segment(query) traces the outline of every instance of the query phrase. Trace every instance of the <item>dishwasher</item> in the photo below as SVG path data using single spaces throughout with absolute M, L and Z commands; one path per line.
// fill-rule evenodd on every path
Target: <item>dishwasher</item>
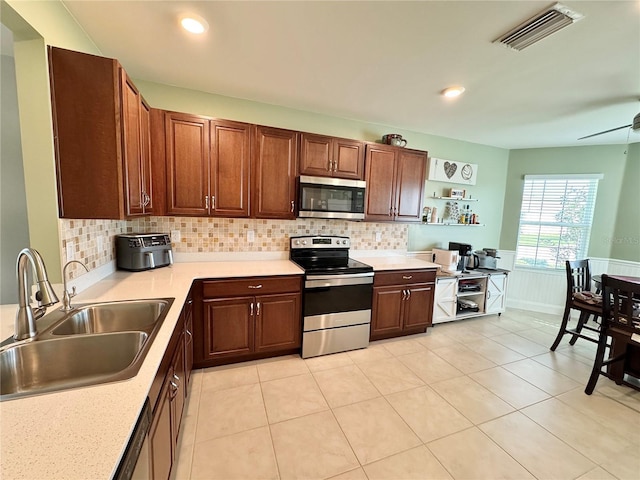
M 149 398 L 147 397 L 126 448 L 120 463 L 113 478 L 116 480 L 150 480 L 152 477 L 151 472 L 150 453 L 150 444 L 148 436 L 152 421 L 152 416 Z

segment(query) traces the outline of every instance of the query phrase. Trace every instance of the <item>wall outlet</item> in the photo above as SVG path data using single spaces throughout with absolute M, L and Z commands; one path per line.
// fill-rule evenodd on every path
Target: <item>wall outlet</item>
M 247 242 L 252 243 L 255 241 L 255 232 L 252 230 L 248 230 L 246 235 L 247 241 Z
M 170 234 L 172 243 L 177 243 L 181 241 L 181 231 L 179 230 L 171 230 Z
M 382 236 L 381 232 L 375 232 L 375 241 L 379 243 L 382 241 Z
M 100 236 L 98 236 L 97 239 L 97 245 L 98 253 L 100 254 L 104 252 L 104 237 Z
M 75 245 L 73 241 L 67 240 L 66 247 L 66 258 L 67 262 L 75 259 Z

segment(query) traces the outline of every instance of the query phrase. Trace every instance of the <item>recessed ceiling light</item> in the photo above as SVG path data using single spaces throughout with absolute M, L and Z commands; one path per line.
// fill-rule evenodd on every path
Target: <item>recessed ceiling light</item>
M 189 15 L 181 18 L 180 23 L 184 29 L 191 33 L 197 34 L 201 34 L 207 31 L 209 26 L 207 22 L 203 18 L 196 15 Z
M 465 90 L 465 88 L 461 86 L 453 86 L 445 89 L 440 93 L 446 97 L 447 97 L 451 98 L 456 97 L 462 94 Z

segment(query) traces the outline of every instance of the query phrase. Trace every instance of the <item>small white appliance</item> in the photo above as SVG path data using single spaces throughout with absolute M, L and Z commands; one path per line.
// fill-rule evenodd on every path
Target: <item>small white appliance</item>
M 441 265 L 441 270 L 448 272 L 456 272 L 458 265 L 460 259 L 458 250 L 447 250 L 437 249 L 433 248 L 432 252 L 434 256 L 434 263 Z

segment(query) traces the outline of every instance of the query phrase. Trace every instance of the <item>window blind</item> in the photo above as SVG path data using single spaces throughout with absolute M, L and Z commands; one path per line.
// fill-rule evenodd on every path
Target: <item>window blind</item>
M 574 260 L 586 257 L 594 211 L 598 182 L 602 175 L 525 175 L 517 245 L 516 266 L 550 269 L 565 269 L 565 260 Z

